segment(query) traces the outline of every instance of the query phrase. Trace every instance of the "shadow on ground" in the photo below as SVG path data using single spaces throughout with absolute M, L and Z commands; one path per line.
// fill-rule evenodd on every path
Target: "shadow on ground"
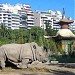
M 6 63 L 5 67 L 11 67 L 13 69 L 18 69 L 20 68 L 16 68 L 18 67 L 12 63 L 8 61 L 4 62 Z
M 75 63 L 64 63 L 66 64 L 57 65 L 60 67 L 65 67 L 75 69 Z
M 47 74 L 22 74 L 25 75 L 75 75 L 75 73 L 70 72 L 66 71 L 59 71 L 53 70 L 53 71 Z
M 75 75 L 75 73 L 74 73 L 67 71 L 59 71 L 53 70 L 53 74 L 56 75 Z

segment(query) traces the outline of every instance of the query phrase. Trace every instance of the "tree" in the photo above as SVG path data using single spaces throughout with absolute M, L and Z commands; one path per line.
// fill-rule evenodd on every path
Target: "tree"
M 36 41 L 39 46 L 43 46 L 43 40 L 41 36 L 38 36 L 37 40 Z
M 43 41 L 44 35 L 44 30 L 41 28 L 37 26 L 35 26 L 31 28 L 30 33 L 32 41 L 39 42 L 39 41 L 41 37 L 41 41 Z
M 1 23 L 0 25 L 0 29 L 6 30 L 6 27 L 4 23 Z
M 57 52 L 57 49 L 55 41 L 51 38 L 47 39 L 45 39 L 44 44 L 44 46 L 46 49 L 55 53 Z
M 21 44 L 25 43 L 25 40 L 26 30 L 22 29 L 15 29 L 14 32 L 14 38 L 16 43 L 21 43 Z
M 11 42 L 10 36 L 11 32 L 10 30 L 6 28 L 5 24 L 1 23 L 0 26 L 0 44 L 9 43 Z
M 5 37 L 6 31 L 6 27 L 4 23 L 1 23 L 0 26 L 0 33 L 2 37 Z
M 46 28 L 47 29 L 45 29 L 47 33 L 46 35 L 51 36 L 55 36 L 57 32 L 58 31 L 51 28 L 51 23 L 50 25 L 49 21 L 47 21 L 45 22 Z

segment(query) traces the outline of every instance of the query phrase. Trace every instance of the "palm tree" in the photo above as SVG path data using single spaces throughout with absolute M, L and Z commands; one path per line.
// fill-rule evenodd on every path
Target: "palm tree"
M 6 27 L 4 23 L 1 23 L 0 26 L 0 32 L 1 36 L 5 37 L 6 31 Z

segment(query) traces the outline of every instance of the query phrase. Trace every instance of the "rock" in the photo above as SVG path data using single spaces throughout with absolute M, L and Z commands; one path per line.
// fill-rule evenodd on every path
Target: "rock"
M 51 61 L 51 64 L 58 64 L 60 62 L 56 61 Z

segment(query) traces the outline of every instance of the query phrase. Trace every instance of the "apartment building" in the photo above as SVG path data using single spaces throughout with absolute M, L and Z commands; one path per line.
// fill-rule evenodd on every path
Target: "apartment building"
M 1 21 L 0 21 L 1 23 L 5 23 L 6 26 L 7 26 L 8 28 L 11 28 L 11 29 L 19 29 L 19 28 L 23 28 L 23 29 L 31 29 L 31 27 L 33 27 L 34 26 L 34 15 L 32 9 L 31 8 L 30 5 L 25 5 L 25 4 L 16 4 L 15 6 L 13 6 L 9 4 L 0 4 L 0 10 L 1 12 L 0 12 L 0 15 L 1 16 L 0 19 Z M 5 13 L 5 14 L 7 14 L 7 15 L 4 15 L 4 16 L 7 16 L 7 19 L 5 17 L 3 21 L 3 15 L 2 14 L 4 14 L 4 12 L 7 12 L 7 13 Z M 9 24 L 8 24 L 9 21 Z M 10 14 L 9 13 L 10 12 Z M 8 17 L 10 17 L 8 18 Z M 7 21 L 7 22 L 6 21 Z
M 32 29 L 30 28 L 34 26 L 34 14 L 32 10 L 30 5 L 26 5 L 24 4 L 23 6 L 25 10 L 27 17 L 27 29 Z
M 14 6 L 17 10 L 17 13 L 20 14 L 20 28 L 23 29 L 27 29 L 27 17 L 25 9 L 23 5 L 24 4 L 17 4 Z
M 13 12 L 10 12 L 8 8 L 6 10 L 5 5 L 7 8 L 7 3 L 6 5 L 2 4 L 0 4 L 0 23 L 6 24 L 4 25 L 9 29 L 19 29 L 20 23 L 20 15 L 12 13 Z M 9 5 L 8 4 L 8 6 L 9 6 Z
M 55 11 L 53 15 L 52 13 L 53 21 L 53 29 L 59 30 L 60 29 L 60 25 L 59 24 L 55 24 L 59 21 L 60 21 L 61 18 L 62 20 L 62 13 L 59 11 Z M 65 17 L 65 16 L 64 15 L 64 17 Z
M 11 21 L 9 20 L 10 18 L 11 13 L 7 11 L 4 11 L 6 10 L 2 7 L 4 6 L 0 4 L 0 23 L 3 23 L 7 28 L 11 26 L 10 25 Z
M 62 17 L 62 16 L 61 12 L 57 11 L 55 12 L 50 10 L 48 11 L 44 11 L 40 12 L 38 11 L 34 11 L 34 25 L 39 26 L 44 29 L 46 29 L 46 24 L 44 23 L 48 22 L 52 29 L 59 29 L 60 28 L 58 24 L 55 23 L 58 22 Z
M 45 22 L 46 22 L 49 21 L 47 22 L 51 21 L 51 17 L 50 14 L 46 13 L 48 12 L 42 11 L 43 12 L 34 11 L 34 25 L 37 26 L 42 27 L 40 28 L 46 29 Z
M 20 24 L 22 25 L 19 27 L 25 27 L 27 30 L 28 29 L 32 29 L 30 28 L 34 26 L 34 15 L 30 5 L 21 4 L 18 4 L 14 6 L 17 8 L 19 14 L 22 16 L 22 15 L 26 17 L 26 19 L 22 19 L 21 17 L 21 21 L 24 21 L 22 22 L 25 23 L 25 25 L 25 26 L 24 25 L 24 24 Z

